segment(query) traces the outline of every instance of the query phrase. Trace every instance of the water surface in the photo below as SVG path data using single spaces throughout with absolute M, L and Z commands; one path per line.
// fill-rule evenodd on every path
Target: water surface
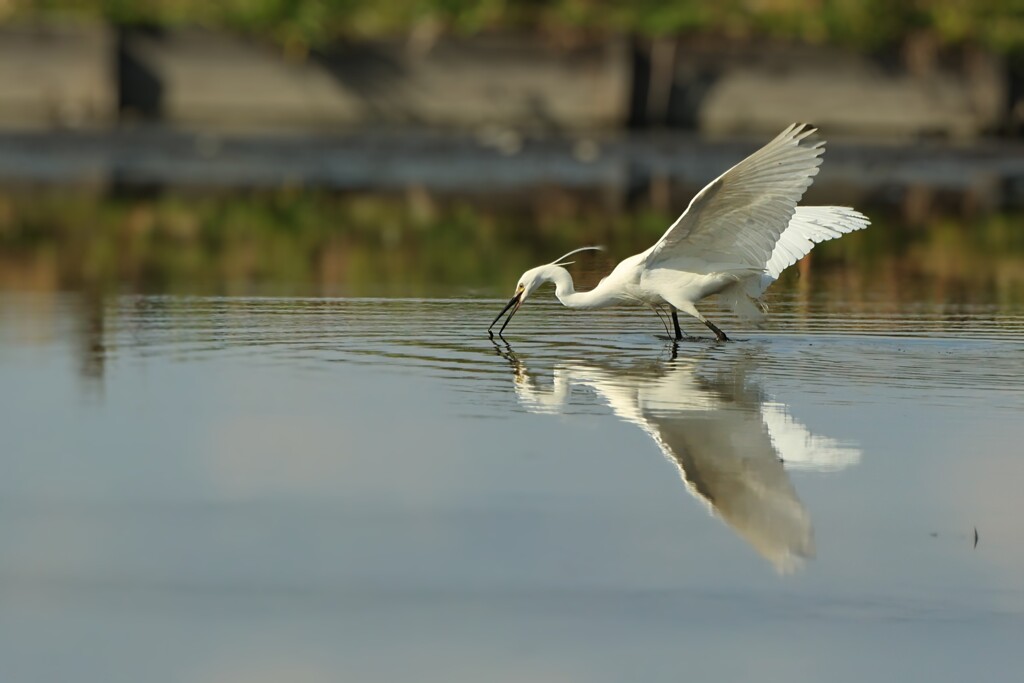
M 775 298 L 768 327 L 747 330 L 725 315 L 715 318 L 738 342 L 721 345 L 702 339 L 671 345 L 653 315 L 640 309 L 577 313 L 540 300 L 529 302 L 496 344 L 483 331 L 502 303 L 497 299 L 228 298 L 8 292 L 0 295 L 0 459 L 0 675 L 6 680 L 152 681 L 517 680 L 913 680 L 960 681 L 986 670 L 994 680 L 1013 680 L 1024 660 L 1019 644 L 1024 627 L 1024 456 L 1024 310 L 1010 306 L 847 301 L 837 294 L 809 299 L 784 290 Z

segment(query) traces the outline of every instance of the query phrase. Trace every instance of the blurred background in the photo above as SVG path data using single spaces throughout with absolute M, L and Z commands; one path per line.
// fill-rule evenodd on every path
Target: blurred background
M 39 291 L 429 296 L 506 294 L 522 270 L 582 244 L 604 243 L 611 251 L 593 270 L 649 245 L 706 182 L 795 120 L 815 122 L 830 145 L 822 172 L 804 202 L 852 204 L 872 216 L 873 229 L 821 246 L 813 254 L 815 276 L 854 297 L 967 302 L 1016 302 L 1024 291 L 1024 236 L 1018 226 L 1024 200 L 1024 4 L 1017 0 L 920 0 L 896 4 L 874 0 L 593 1 L 585 0 L 235 0 L 213 4 L 204 0 L 0 0 L 0 289 Z M 810 260 L 791 279 L 812 273 Z

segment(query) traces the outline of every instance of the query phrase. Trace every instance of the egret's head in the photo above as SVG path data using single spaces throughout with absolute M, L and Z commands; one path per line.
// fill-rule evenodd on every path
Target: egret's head
M 570 252 L 550 263 L 530 269 L 524 272 L 517 283 L 514 295 L 494 320 L 488 328 L 489 332 L 501 317 L 511 309 L 509 314 L 499 331 L 500 336 L 509 322 L 530 294 L 544 283 L 551 280 L 554 268 L 572 264 L 563 260 L 568 257 L 579 252 L 590 250 L 602 250 L 602 247 L 591 246 L 577 249 Z

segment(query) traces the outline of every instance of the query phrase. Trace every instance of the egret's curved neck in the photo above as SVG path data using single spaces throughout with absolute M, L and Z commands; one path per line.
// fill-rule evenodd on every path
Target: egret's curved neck
M 586 292 L 575 292 L 572 278 L 567 270 L 559 266 L 549 265 L 544 273 L 544 277 L 555 284 L 555 295 L 563 305 L 572 308 L 596 308 L 613 305 L 619 302 L 620 298 L 618 294 L 603 287 L 604 281 L 596 287 Z

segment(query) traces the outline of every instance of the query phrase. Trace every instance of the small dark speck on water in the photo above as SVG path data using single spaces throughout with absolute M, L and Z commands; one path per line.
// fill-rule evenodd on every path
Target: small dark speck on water
M 930 536 L 933 538 L 937 538 L 939 534 L 937 533 L 939 532 L 930 532 Z
M 974 548 L 976 548 L 978 544 L 979 537 L 978 532 L 976 526 L 974 529 Z

